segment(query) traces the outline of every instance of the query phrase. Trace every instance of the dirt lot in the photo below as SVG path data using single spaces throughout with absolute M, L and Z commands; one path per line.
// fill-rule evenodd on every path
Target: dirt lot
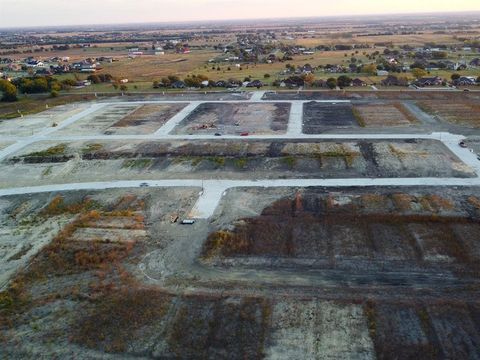
M 370 192 L 366 189 L 360 192 L 355 191 L 338 193 L 319 190 L 304 190 L 278 200 L 263 209 L 260 215 L 233 220 L 231 224 L 224 223 L 218 231 L 211 234 L 204 246 L 203 255 L 206 259 L 235 257 L 241 263 L 250 263 L 248 258 L 276 258 L 276 265 L 283 266 L 293 263 L 311 268 L 351 268 L 366 266 L 375 268 L 379 266 L 383 269 L 423 269 L 452 267 L 465 273 L 470 272 L 474 274 L 480 270 L 476 264 L 480 261 L 480 247 L 475 239 L 480 230 L 480 200 L 474 195 L 459 195 L 454 192 L 437 195 L 421 192 Z M 256 189 L 243 189 L 247 194 L 239 197 L 251 199 L 248 194 Z
M 66 182 L 111 180 L 114 173 L 114 179 L 174 179 L 178 178 L 233 179 L 251 179 L 253 173 L 257 179 L 302 178 L 400 177 L 474 177 L 474 172 L 457 158 L 441 142 L 428 140 L 371 141 L 345 142 L 300 140 L 296 141 L 265 141 L 251 140 L 245 141 L 227 140 L 199 141 L 131 141 L 127 144 L 123 141 L 54 143 L 50 142 L 36 143 L 22 150 L 0 165 L 0 187 Z
M 162 126 L 171 118 L 185 107 L 185 104 L 145 104 L 147 105 L 142 105 L 117 122 L 115 123 L 104 132 L 106 134 L 113 134 L 117 135 L 126 134 L 149 134 L 154 132 Z
M 477 101 L 437 102 L 439 101 L 422 101 L 417 103 L 419 107 L 428 113 L 435 116 L 441 120 L 455 124 L 475 128 L 480 128 L 480 106 Z
M 196 109 L 174 129 L 173 134 L 213 134 L 218 133 L 222 134 L 239 135 L 244 132 L 251 134 L 284 134 L 286 131 L 289 117 L 290 105 L 282 103 L 277 104 L 269 103 L 240 104 L 224 103 L 203 103 Z
M 241 256 L 224 271 L 219 263 L 213 270 L 217 275 L 216 282 L 196 287 L 195 279 L 203 276 L 210 270 L 195 263 L 187 269 L 192 281 L 178 274 L 170 279 L 171 286 L 162 287 L 151 282 L 141 271 L 144 257 L 155 251 L 165 252 L 182 241 L 194 247 L 195 232 L 236 231 L 241 228 L 270 223 L 281 224 L 281 228 L 257 228 L 259 242 L 263 242 L 263 257 L 267 260 L 283 241 L 285 231 L 294 237 L 292 251 L 302 249 L 303 255 L 293 252 L 290 260 L 315 253 L 317 265 L 321 263 L 322 219 L 334 230 L 327 254 L 343 254 L 333 257 L 337 269 L 348 269 L 349 275 L 372 271 L 362 260 L 369 253 L 369 260 L 384 262 L 374 273 L 401 271 L 417 279 L 419 272 L 432 268 L 443 276 L 455 271 L 460 278 L 478 277 L 478 272 L 465 273 L 463 266 L 474 267 L 480 256 L 477 238 L 478 226 L 470 232 L 473 237 L 439 238 L 440 232 L 468 233 L 468 228 L 480 218 L 480 199 L 475 196 L 477 189 L 430 191 L 426 189 L 381 189 L 320 189 L 236 189 L 228 192 L 221 206 L 209 223 L 188 228 L 171 222 L 172 215 L 185 216 L 194 203 L 199 189 L 133 189 L 7 197 L 2 205 L 4 228 L 8 222 L 20 221 L 33 228 L 39 223 L 64 217 L 69 219 L 40 252 L 31 256 L 31 265 L 13 277 L 10 287 L 0 293 L 0 357 L 5 358 L 75 358 L 80 359 L 149 358 L 282 359 L 303 358 L 368 359 L 414 358 L 437 359 L 441 358 L 474 359 L 480 356 L 479 320 L 480 304 L 473 285 L 460 291 L 420 288 L 403 283 L 389 289 L 372 289 L 374 297 L 367 296 L 351 285 L 319 286 L 308 292 L 304 285 L 276 289 L 272 286 L 236 285 L 227 280 L 239 267 Z M 426 225 L 416 246 L 411 231 L 407 241 L 403 231 L 411 225 Z M 261 265 L 257 259 L 256 266 L 243 265 L 243 277 L 247 280 Z M 298 282 L 304 275 L 304 264 L 290 263 L 289 269 L 296 272 Z M 430 250 L 437 253 L 436 259 L 422 257 Z M 112 242 L 111 231 L 125 235 Z M 297 228 L 286 230 L 285 226 L 298 223 Z M 177 253 L 178 261 L 182 262 L 183 253 Z M 274 255 L 279 264 L 283 255 Z M 452 259 L 437 257 L 445 253 Z M 268 266 L 269 271 L 275 271 L 276 266 Z M 360 238 L 353 234 L 361 230 Z M 372 227 L 368 234 L 364 227 Z
M 64 105 L 49 109 L 37 114 L 9 120 L 4 120 L 0 121 L 0 136 L 30 136 L 46 128 L 50 128 L 53 124 L 59 125 L 72 116 L 88 108 L 92 104 L 84 103 L 72 103 L 74 104 Z
M 350 104 L 340 103 L 336 104 L 330 103 L 327 104 L 323 103 L 309 102 L 304 105 L 303 120 L 303 133 L 308 134 L 317 134 L 322 133 L 324 129 L 339 128 L 358 128 L 359 125 L 354 115 L 352 105 Z
M 71 125 L 60 130 L 55 134 L 62 135 L 98 135 L 102 134 L 109 135 L 125 135 L 148 134 L 153 133 L 166 123 L 173 116 L 186 106 L 186 104 L 144 104 L 146 105 L 126 104 L 110 105 L 97 111 L 91 115 L 87 116 Z
M 354 105 L 354 113 L 361 126 L 368 127 L 404 127 L 409 126 L 416 121 L 415 117 L 400 103 L 394 103 L 388 104 L 382 104 Z

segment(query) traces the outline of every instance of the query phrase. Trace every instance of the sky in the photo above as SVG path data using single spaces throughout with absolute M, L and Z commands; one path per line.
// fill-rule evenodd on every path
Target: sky
M 374 0 L 303 0 L 299 1 L 285 0 L 0 0 L 0 27 L 48 26 L 90 24 L 110 24 L 156 22 L 170 22 L 212 20 L 302 17 L 409 13 L 463 11 L 480 11 L 480 0 L 406 0 L 396 1 Z

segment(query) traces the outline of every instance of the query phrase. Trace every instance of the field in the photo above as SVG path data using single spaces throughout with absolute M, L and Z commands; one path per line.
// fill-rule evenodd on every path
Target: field
M 258 135 L 267 134 L 281 134 L 286 132 L 289 117 L 290 105 L 280 103 L 276 104 L 272 103 L 259 104 L 203 103 L 196 109 L 174 129 L 173 134 L 211 134 L 218 133 L 228 135 L 239 135 L 245 132 Z
M 68 142 L 64 143 L 42 142 L 27 147 L 0 165 L 0 183 L 1 187 L 47 184 L 52 181 L 72 182 L 109 180 L 115 174 L 114 179 L 193 179 L 201 177 L 207 179 L 250 179 L 253 173 L 257 179 L 308 178 L 432 177 L 436 176 L 466 178 L 474 176 L 473 170 L 457 158 L 440 142 L 427 140 L 367 141 L 348 142 L 320 141 L 239 141 L 235 140 L 187 141 L 148 141 L 130 140 L 127 144 L 123 141 Z
M 0 121 L 0 135 L 5 136 L 30 136 L 35 133 L 46 128 L 50 128 L 61 124 L 70 117 L 84 110 L 89 106 L 85 103 L 73 103 L 75 104 L 62 105 L 46 110 L 45 110 L 37 114 L 23 118 L 19 121 L 6 120 Z
M 462 101 L 454 103 L 448 103 L 423 101 L 418 103 L 419 107 L 425 111 L 440 118 L 440 119 L 454 124 L 475 128 L 480 128 L 480 107 L 477 102 L 469 101 Z
M 1 356 L 11 358 L 19 353 L 64 356 L 81 350 L 81 359 L 126 356 L 193 358 L 197 356 L 240 359 L 247 358 L 285 359 L 330 356 L 335 358 L 388 359 L 394 354 L 406 359 L 421 354 L 426 359 L 453 357 L 465 359 L 477 356 L 480 342 L 477 327 L 480 306 L 472 289 L 459 288 L 452 292 L 452 275 L 458 284 L 477 275 L 480 252 L 475 236 L 479 228 L 480 200 L 468 194 L 475 189 L 445 190 L 439 195 L 429 193 L 427 188 L 414 188 L 402 193 L 399 189 L 352 189 L 327 191 L 320 189 L 235 189 L 227 194 L 211 226 L 201 222 L 191 230 L 171 222 L 172 216 L 185 216 L 197 195 L 199 189 L 135 189 L 47 194 L 35 197 L 11 196 L 3 200 L 2 226 L 21 224 L 24 232 L 35 230 L 45 220 L 63 230 L 49 232 L 50 240 L 35 256 L 27 252 L 17 253 L 16 258 L 30 258 L 31 265 L 17 274 L 10 289 L 0 293 L 0 313 L 2 337 Z M 204 250 L 212 251 L 211 240 L 219 231 L 235 234 L 235 242 L 226 242 L 212 254 L 200 253 L 204 267 L 194 265 L 189 271 L 198 278 L 215 276 L 215 289 L 223 288 L 222 294 L 194 289 L 182 294 L 154 285 L 146 285 L 139 271 L 145 267 L 144 258 L 148 253 L 153 263 L 158 263 L 154 249 L 182 248 L 181 242 L 196 247 L 197 238 L 204 240 Z M 336 270 L 333 288 L 325 287 L 322 293 L 308 293 L 302 276 L 330 267 Z M 287 290 L 253 291 L 252 284 L 260 278 L 283 282 L 286 278 L 284 273 L 275 273 L 283 267 L 294 272 L 297 285 Z M 421 287 L 415 290 L 387 281 L 367 296 L 368 283 L 397 272 L 408 282 L 421 281 Z M 241 228 L 256 231 L 254 253 L 241 251 L 245 243 L 238 235 Z M 227 285 L 238 270 L 248 283 L 247 287 Z M 322 226 L 329 227 L 328 246 L 323 250 Z M 228 271 L 220 271 L 223 256 L 229 256 Z M 419 227 L 436 230 L 436 235 L 429 238 Z M 183 264 L 187 252 L 179 252 L 176 261 Z M 111 237 L 112 231 L 123 231 L 124 236 Z M 177 273 L 169 282 L 181 285 Z M 317 281 L 330 281 L 327 276 L 317 275 Z M 281 245 L 290 233 L 291 245 Z M 354 279 L 365 276 L 361 286 Z M 84 236 L 95 229 L 96 237 Z M 363 240 L 367 227 L 371 237 Z M 213 258 L 218 260 L 216 266 L 211 268 Z M 219 285 L 222 277 L 227 286 Z M 441 274 L 438 281 L 432 273 Z M 417 227 L 416 232 L 403 232 Z
M 401 268 L 420 271 L 439 266 L 443 269 L 450 266 L 462 266 L 465 271 L 478 271 L 476 264 L 479 260 L 480 248 L 475 239 L 480 227 L 479 219 L 469 219 L 468 214 L 475 210 L 471 199 L 416 193 L 373 193 L 369 192 L 332 194 L 307 190 L 303 192 L 297 192 L 294 197 L 282 198 L 263 210 L 260 216 L 243 219 L 231 230 L 221 230 L 210 235 L 204 247 L 205 258 L 220 257 L 235 257 L 242 263 L 248 263 L 248 258 L 275 259 L 276 266 L 287 266 L 291 263 L 310 268 L 339 268 L 363 267 L 389 269 Z
M 333 104 L 327 104 L 312 102 L 304 104 L 303 131 L 306 134 L 317 134 L 322 133 L 323 130 L 333 128 L 337 129 L 342 128 L 351 128 L 360 127 L 354 115 L 352 105 L 343 103 Z
M 402 127 L 409 126 L 416 121 L 413 115 L 400 103 L 394 103 L 392 104 L 379 104 L 357 105 L 354 106 L 354 112 L 357 118 L 357 121 L 365 127 Z
M 58 134 L 65 135 L 95 134 L 114 135 L 121 135 L 150 134 L 156 131 L 162 126 L 172 117 L 186 106 L 185 104 L 155 104 L 137 105 L 134 104 L 130 105 L 112 105 L 99 110 L 77 122 L 58 131 Z

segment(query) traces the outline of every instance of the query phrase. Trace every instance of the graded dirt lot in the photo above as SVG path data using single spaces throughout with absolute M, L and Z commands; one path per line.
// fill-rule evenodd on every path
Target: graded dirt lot
M 21 186 L 65 182 L 112 180 L 112 173 L 115 180 L 132 179 L 251 179 L 253 173 L 256 179 L 307 178 L 365 178 L 432 177 L 437 176 L 466 178 L 475 176 L 473 170 L 463 163 L 440 142 L 432 140 L 318 141 L 307 140 L 285 141 L 236 140 L 154 141 L 117 141 L 65 143 L 45 142 L 36 143 L 22 150 L 0 165 L 0 187 Z
M 3 200 L 4 224 L 18 222 L 31 229 L 44 222 L 68 219 L 36 256 L 30 255 L 31 264 L 12 278 L 10 287 L 0 293 L 0 354 L 3 358 L 74 357 L 79 359 L 133 357 L 154 358 L 289 359 L 296 358 L 391 359 L 393 354 L 402 358 L 416 357 L 420 352 L 425 359 L 449 358 L 470 359 L 480 356 L 478 321 L 480 310 L 475 282 L 478 276 L 479 247 L 475 237 L 479 225 L 466 237 L 480 215 L 480 200 L 475 195 L 478 189 L 444 190 L 438 196 L 427 188 L 397 189 L 235 189 L 228 192 L 211 221 L 198 223 L 190 227 L 171 221 L 177 217 L 184 218 L 196 199 L 199 189 L 170 188 L 87 191 L 29 196 L 11 196 Z M 236 234 L 239 229 L 253 227 L 258 230 L 253 240 L 264 249 L 251 262 L 252 254 L 239 254 L 245 240 L 236 237 L 237 243 L 218 243 L 218 250 L 228 246 L 236 252 L 225 258 L 219 251 L 207 260 L 194 250 L 198 241 L 208 247 L 219 230 Z M 168 254 L 171 248 L 178 250 L 171 262 L 186 268 L 165 270 L 170 274 L 161 287 L 154 279 L 163 273 L 145 275 L 145 257 L 158 264 L 157 254 Z M 404 279 L 370 287 L 369 282 L 399 273 Z M 330 278 L 311 269 L 334 267 L 338 273 Z M 288 288 L 284 274 L 275 271 L 283 267 L 296 279 Z M 405 233 L 404 229 L 421 224 L 425 230 Z M 324 225 L 331 231 L 325 248 L 322 229 Z M 112 232 L 123 232 L 124 236 L 111 240 Z M 241 275 L 242 282 L 232 283 L 232 276 Z M 428 277 L 440 276 L 434 287 Z M 435 229 L 435 236 L 425 235 L 426 229 Z M 255 286 L 257 281 L 267 281 L 267 285 Z M 274 249 L 290 249 L 286 255 Z M 302 257 L 316 262 L 297 262 Z M 283 240 L 290 235 L 292 247 Z M 364 279 L 359 283 L 355 277 L 364 274 Z M 450 235 L 438 237 L 443 231 Z
M 365 127 L 404 127 L 409 126 L 416 121 L 415 117 L 400 103 L 385 103 L 383 104 L 371 104 L 359 105 L 361 104 L 354 105 L 354 113 L 358 122 Z
M 290 108 L 290 104 L 280 103 L 276 104 L 272 103 L 248 103 L 244 104 L 240 103 L 236 104 L 232 103 L 203 103 L 197 108 L 173 130 L 173 134 L 192 134 L 196 135 L 220 133 L 226 135 L 239 135 L 245 132 L 251 134 L 284 134 L 287 128 Z
M 416 192 L 372 192 L 366 189 L 361 192 L 335 192 L 312 190 L 299 191 L 293 196 L 283 198 L 264 208 L 259 216 L 241 219 L 211 235 L 204 246 L 203 256 L 208 259 L 215 257 L 234 257 L 241 263 L 250 263 L 248 258 L 257 259 L 256 265 L 262 264 L 258 259 L 274 259 L 278 267 L 293 264 L 310 268 L 361 268 L 404 269 L 409 271 L 439 267 L 444 270 L 449 267 L 463 270 L 464 274 L 480 270 L 476 264 L 480 261 L 480 244 L 475 240 L 480 229 L 478 197 L 466 195 L 456 197 L 454 193 L 448 193 L 443 196 Z M 240 195 L 241 198 L 249 199 L 249 195 Z M 256 192 L 246 188 L 247 193 Z
M 148 134 L 153 133 L 166 123 L 173 116 L 184 108 L 187 104 L 148 104 L 140 105 L 127 103 L 125 104 L 118 104 L 108 105 L 91 114 L 86 116 L 73 124 L 59 130 L 56 134 L 61 135 L 125 135 Z
M 54 127 L 54 125 L 61 125 L 64 121 L 73 116 L 88 108 L 91 104 L 81 102 L 83 103 L 77 103 L 59 106 L 49 109 L 37 114 L 13 119 L 0 121 L 0 136 L 29 136 L 45 129 Z
M 352 105 L 348 103 L 324 103 L 311 102 L 304 104 L 303 113 L 303 134 L 321 134 L 325 129 L 340 128 L 358 128 L 359 125 L 354 114 Z
M 419 107 L 428 113 L 437 117 L 444 121 L 454 124 L 474 128 L 480 128 L 480 106 L 478 101 L 460 101 L 454 102 L 422 101 L 417 103 Z

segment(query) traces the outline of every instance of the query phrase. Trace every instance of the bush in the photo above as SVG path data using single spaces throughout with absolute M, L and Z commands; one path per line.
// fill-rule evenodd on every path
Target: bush
M 337 80 L 334 78 L 330 78 L 328 79 L 327 80 L 327 86 L 331 89 L 332 89 L 336 88 L 337 84 Z
M 17 95 L 17 90 L 16 86 L 5 80 L 1 80 L 0 83 L 0 89 L 3 93 L 1 100 L 1 101 L 8 102 L 13 102 L 18 100 Z
M 54 98 L 58 97 L 59 93 L 58 91 L 54 90 L 52 90 L 50 94 L 50 97 Z

